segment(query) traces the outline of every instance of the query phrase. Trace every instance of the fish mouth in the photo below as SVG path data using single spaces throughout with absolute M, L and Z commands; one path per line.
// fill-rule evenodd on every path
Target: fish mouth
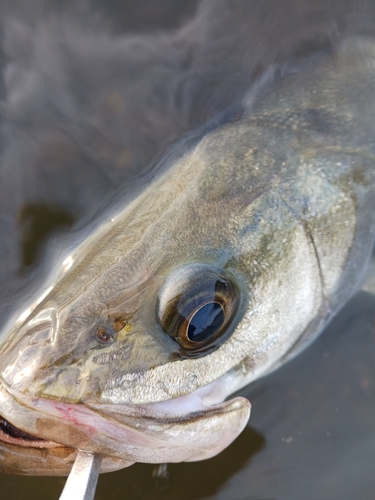
M 4 385 L 0 386 L 0 403 L 2 416 L 0 423 L 0 441 L 26 448 L 38 448 L 46 451 L 60 447 L 78 449 L 93 453 L 99 453 L 119 462 L 118 468 L 122 468 L 125 460 L 127 464 L 135 462 L 158 463 L 202 460 L 214 456 L 228 446 L 240 433 L 247 423 L 250 413 L 250 403 L 246 398 L 238 397 L 228 401 L 216 403 L 217 396 L 212 396 L 213 383 L 188 395 L 162 402 L 144 405 L 91 403 L 79 404 L 26 395 Z
M 56 443 L 52 441 L 48 441 L 39 437 L 35 436 L 24 431 L 10 423 L 10 422 L 0 415 L 0 441 L 13 445 L 30 448 L 47 449 L 51 448 L 62 447 L 63 445 Z

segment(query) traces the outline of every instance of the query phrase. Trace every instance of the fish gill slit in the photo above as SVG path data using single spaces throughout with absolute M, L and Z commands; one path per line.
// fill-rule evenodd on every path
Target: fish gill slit
M 325 291 L 326 287 L 324 278 L 324 274 L 323 274 L 319 255 L 314 239 L 312 231 L 308 220 L 301 219 L 301 222 L 303 226 L 306 236 L 309 240 L 311 243 L 316 259 L 317 262 L 319 275 L 321 283 L 321 293 L 323 301 L 326 299 Z
M 288 202 L 282 196 L 281 199 L 282 202 L 288 209 L 297 219 L 301 224 L 305 233 L 306 237 L 310 242 L 312 246 L 316 260 L 321 284 L 321 295 L 324 303 L 327 298 L 325 292 L 326 288 L 324 276 L 322 269 L 319 255 L 318 250 L 315 243 L 312 230 L 309 221 L 300 216 L 298 216 L 296 212 Z

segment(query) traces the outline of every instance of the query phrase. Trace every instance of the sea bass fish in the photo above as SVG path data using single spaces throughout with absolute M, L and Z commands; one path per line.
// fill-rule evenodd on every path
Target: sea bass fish
M 224 401 L 232 393 L 287 361 L 311 342 L 340 307 L 357 290 L 373 248 L 375 229 L 375 44 L 372 40 L 351 38 L 333 49 L 280 73 L 241 106 L 180 143 L 158 166 L 154 177 L 116 211 L 101 219 L 88 237 L 66 257 L 57 276 L 51 278 L 37 300 L 3 333 L 0 357 L 1 470 L 21 474 L 68 474 L 77 449 L 104 455 L 102 471 L 116 470 L 136 462 L 158 463 L 201 460 L 217 454 L 235 439 L 249 420 L 250 404 L 243 396 Z

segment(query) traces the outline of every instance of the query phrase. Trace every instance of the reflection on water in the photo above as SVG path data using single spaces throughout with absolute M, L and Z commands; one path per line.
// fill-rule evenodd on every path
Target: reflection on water
M 242 392 L 252 401 L 253 409 L 249 425 L 238 439 L 220 455 L 204 462 L 168 465 L 164 474 L 152 465 L 137 464 L 125 470 L 101 476 L 95 499 L 159 500 L 186 499 L 257 500 L 302 498 L 306 500 L 331 500 L 374 499 L 375 483 L 374 465 L 375 461 L 375 298 L 361 292 L 349 303 L 317 341 L 299 357 L 270 376 L 256 382 Z M 118 30 L 135 32 L 181 25 L 184 19 L 193 14 L 195 2 L 179 2 L 164 0 L 157 3 L 148 0 L 122 2 L 114 0 L 105 3 L 105 9 L 116 21 Z M 0 499 L 5 500 L 46 500 L 57 499 L 65 482 L 64 478 L 19 477 L 1 474 L 0 479 Z M 36 245 L 53 226 L 70 225 L 73 220 L 61 211 L 48 208 L 49 220 L 44 209 L 41 223 L 39 210 L 23 213 L 25 228 L 24 233 L 25 265 L 35 259 Z M 234 95 L 247 84 L 242 75 L 233 83 Z M 311 20 L 315 5 L 320 8 L 323 2 L 313 0 L 304 4 L 311 6 Z M 264 49 L 257 39 L 252 45 L 254 52 Z M 256 63 L 251 73 L 261 72 L 262 64 Z M 254 13 L 262 10 L 259 3 L 254 1 Z M 373 28 L 370 21 L 366 21 L 368 32 Z M 326 2 L 333 10 L 337 2 Z M 103 6 L 103 0 L 96 0 L 97 4 Z M 287 3 L 292 12 L 293 1 Z M 302 3 L 296 0 L 295 4 L 301 7 Z

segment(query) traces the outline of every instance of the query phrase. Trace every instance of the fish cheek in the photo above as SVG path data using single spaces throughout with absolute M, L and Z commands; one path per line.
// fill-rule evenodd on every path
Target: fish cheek
M 111 345 L 104 348 L 91 349 L 75 363 L 59 367 L 54 366 L 49 375 L 38 383 L 36 388 L 39 396 L 57 398 L 71 402 L 100 401 L 103 390 L 109 382 L 118 383 L 121 389 L 123 377 L 133 380 L 135 374 L 140 374 L 158 365 L 166 363 L 177 349 L 170 340 L 167 346 L 164 342 L 156 341 L 147 333 L 138 330 L 128 334 L 125 340 L 118 342 L 114 341 Z M 126 391 L 122 394 L 126 400 Z
M 242 225 L 242 231 L 237 231 L 237 240 L 233 245 L 242 251 L 233 256 L 228 265 L 244 276 L 248 289 L 248 308 L 233 337 L 234 342 L 238 341 L 237 348 L 242 359 L 233 352 L 233 359 L 238 358 L 235 370 L 239 378 L 244 380 L 243 385 L 265 372 L 285 353 L 291 348 L 298 338 L 306 329 L 322 304 L 323 297 L 320 271 L 313 244 L 303 224 L 275 190 L 265 194 L 250 204 L 236 221 L 237 225 Z

